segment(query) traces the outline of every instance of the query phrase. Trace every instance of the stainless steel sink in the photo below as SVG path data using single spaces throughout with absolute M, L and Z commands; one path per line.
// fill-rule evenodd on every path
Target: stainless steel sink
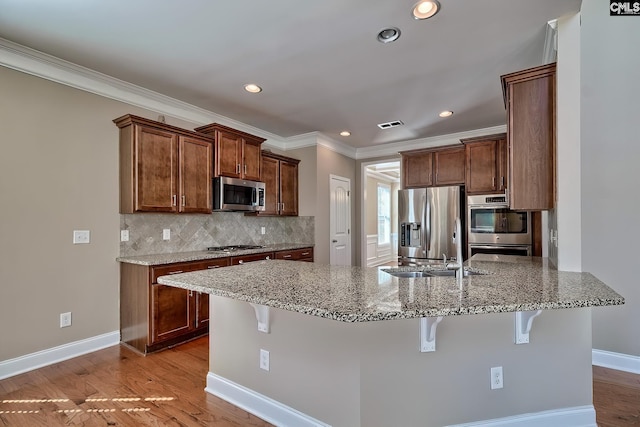
M 421 271 L 390 271 L 382 270 L 387 273 L 397 277 L 408 278 L 424 277 L 428 277 L 431 275 L 427 274 L 426 274 Z

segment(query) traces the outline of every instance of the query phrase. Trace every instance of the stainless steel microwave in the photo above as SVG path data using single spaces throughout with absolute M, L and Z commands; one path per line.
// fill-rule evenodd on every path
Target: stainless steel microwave
M 213 211 L 263 211 L 265 208 L 265 183 L 261 182 L 225 177 L 217 177 L 213 179 Z

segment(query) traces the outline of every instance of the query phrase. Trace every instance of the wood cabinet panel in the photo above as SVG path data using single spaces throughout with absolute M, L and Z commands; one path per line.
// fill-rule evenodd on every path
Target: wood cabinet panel
M 262 155 L 262 160 L 261 181 L 265 183 L 266 201 L 264 211 L 258 213 L 259 216 L 272 216 L 276 215 L 289 216 L 297 216 L 299 204 L 298 199 L 298 165 L 301 160 L 275 154 L 265 150 Z
M 467 194 L 485 194 L 504 193 L 508 185 L 508 164 L 506 138 L 506 134 L 497 134 L 471 138 L 460 140 L 465 144 L 466 152 L 466 175 L 465 182 Z
M 180 212 L 196 212 L 207 213 L 211 212 L 212 202 L 212 172 L 213 148 L 210 142 L 188 137 L 181 136 L 179 140 L 180 166 L 179 183 L 180 181 Z
M 401 178 L 403 188 L 425 187 L 433 185 L 433 152 L 429 151 L 430 152 L 416 153 L 402 153 L 402 171 Z
M 511 209 L 524 210 L 551 210 L 555 205 L 555 83 L 556 64 L 552 63 L 547 65 L 501 76 L 507 109 L 507 137 L 510 167 L 509 172 L 509 201 Z
M 141 125 L 135 125 L 134 153 L 135 165 L 134 211 L 154 211 L 173 212 L 177 211 L 174 198 L 177 193 L 177 185 L 176 181 L 177 163 L 176 155 L 177 149 L 177 136 L 173 133 Z
M 464 147 L 435 151 L 434 154 L 434 166 L 435 174 L 434 185 L 436 186 L 455 185 L 464 185 L 465 181 L 465 151 Z
M 311 246 L 310 248 L 306 248 L 284 251 L 279 251 L 274 253 L 275 259 L 287 260 L 298 261 L 313 262 L 314 256 L 313 249 Z
M 262 177 L 261 181 L 265 183 L 265 210 L 259 213 L 261 215 L 277 215 L 279 214 L 280 172 L 280 161 L 272 157 L 263 154 L 262 159 Z
M 232 256 L 230 260 L 231 265 L 237 265 L 242 264 L 248 262 L 252 262 L 264 260 L 269 260 L 274 258 L 274 252 L 266 252 L 268 253 L 252 254 L 250 255 Z
M 152 285 L 152 302 L 153 306 L 152 313 L 153 317 L 152 326 L 152 343 L 180 336 L 194 329 L 194 322 L 190 315 L 194 312 L 192 305 L 193 301 L 190 295 L 191 291 L 179 288 L 157 284 Z
M 215 123 L 208 125 L 196 128 L 195 131 L 203 134 L 212 135 L 214 138 L 214 177 L 223 176 L 258 181 L 260 180 L 261 172 L 261 145 L 266 139 Z
M 210 213 L 212 208 L 211 196 L 212 139 L 196 133 L 132 115 L 125 115 L 113 121 L 120 129 L 120 213 L 149 212 L 169 212 Z
M 261 171 L 261 145 L 262 141 L 245 140 L 243 146 L 242 164 L 243 170 L 243 178 L 249 180 L 260 181 Z
M 400 153 L 402 157 L 401 184 L 403 188 L 416 188 L 436 186 L 457 185 L 463 185 L 465 181 L 465 149 L 461 146 L 449 146 L 435 149 L 404 151 Z

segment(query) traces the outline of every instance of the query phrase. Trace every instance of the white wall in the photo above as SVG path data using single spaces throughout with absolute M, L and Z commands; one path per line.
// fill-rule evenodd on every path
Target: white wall
M 625 297 L 627 303 L 623 307 L 593 309 L 593 348 L 640 356 L 640 291 L 636 248 L 640 239 L 638 223 L 640 208 L 638 185 L 640 181 L 640 142 L 638 126 L 638 115 L 640 111 L 640 83 L 638 79 L 640 68 L 640 16 L 610 16 L 603 0 L 583 0 L 581 15 L 581 157 L 582 269 L 592 273 Z

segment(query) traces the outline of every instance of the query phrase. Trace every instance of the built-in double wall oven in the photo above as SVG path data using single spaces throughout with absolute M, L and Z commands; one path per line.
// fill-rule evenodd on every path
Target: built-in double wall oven
M 506 195 L 493 194 L 491 195 L 476 195 L 468 196 L 467 205 L 468 257 L 478 253 L 532 256 L 532 228 L 530 212 L 509 210 Z

